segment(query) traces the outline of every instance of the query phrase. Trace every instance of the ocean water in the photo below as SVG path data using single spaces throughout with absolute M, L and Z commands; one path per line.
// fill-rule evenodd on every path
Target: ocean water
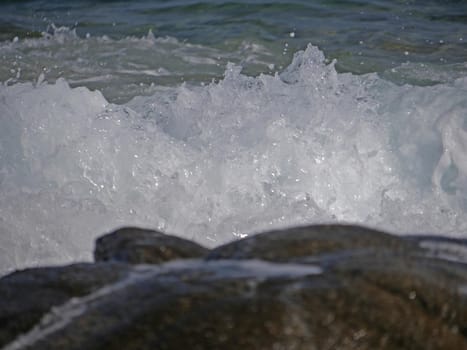
M 396 1 L 389 0 L 277 1 L 90 1 L 1 1 L 0 13 L 0 273 L 29 266 L 91 260 L 94 237 L 122 225 L 146 226 L 191 239 L 207 246 L 215 246 L 257 231 L 292 225 L 331 222 L 360 223 L 400 233 L 417 233 L 467 237 L 467 2 L 462 0 Z

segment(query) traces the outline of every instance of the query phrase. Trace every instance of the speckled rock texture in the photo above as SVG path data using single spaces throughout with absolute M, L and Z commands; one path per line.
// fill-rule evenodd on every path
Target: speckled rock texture
M 165 234 L 157 231 L 132 227 L 125 227 L 103 236 L 97 239 L 94 255 L 96 261 L 118 261 L 133 264 L 155 264 L 177 259 L 196 258 L 204 256 L 209 250 L 193 242 L 178 237 Z
M 96 250 L 97 263 L 58 268 L 36 269 L 15 273 L 0 280 L 0 318 L 2 326 L 10 319 L 5 305 L 22 304 L 29 296 L 42 306 L 33 319 L 17 329 L 11 326 L 23 321 L 11 321 L 5 349 L 163 349 L 369 349 L 433 349 L 454 350 L 467 349 L 467 241 L 434 237 L 397 236 L 363 227 L 344 225 L 320 225 L 286 229 L 256 235 L 210 250 L 193 248 L 184 240 L 151 231 L 130 228 L 99 239 Z M 136 242 L 142 242 L 147 251 L 158 252 L 157 245 L 170 243 L 173 254 L 151 260 L 143 253 L 130 258 L 128 252 L 139 246 Z M 27 288 L 17 285 L 18 296 L 11 303 L 4 295 L 15 295 L 12 280 L 25 273 L 29 274 Z M 17 308 L 16 315 L 27 317 L 34 306 L 26 303 L 23 309 Z M 41 288 L 57 303 L 45 302 L 36 295 Z M 67 271 L 82 266 L 82 275 Z M 105 237 L 112 238 L 114 243 L 104 242 Z M 44 315 L 39 323 L 38 314 Z M 73 276 L 61 280 L 60 276 Z M 102 273 L 107 268 L 113 272 Z

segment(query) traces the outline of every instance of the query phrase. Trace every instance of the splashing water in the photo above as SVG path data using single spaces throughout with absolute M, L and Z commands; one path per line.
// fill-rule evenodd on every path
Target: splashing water
M 0 86 L 0 271 L 38 264 L 48 264 L 90 259 L 93 238 L 117 226 L 131 224 L 156 228 L 214 246 L 255 231 L 282 226 L 310 223 L 340 221 L 363 223 L 399 232 L 419 232 L 461 236 L 467 227 L 467 77 L 428 87 L 398 86 L 372 74 L 360 76 L 337 72 L 316 47 L 308 46 L 307 50 L 296 53 L 291 64 L 279 74 L 250 77 L 241 73 L 241 67 L 229 63 L 223 79 L 203 86 L 184 84 L 174 87 L 156 87 L 150 96 L 137 96 L 122 105 L 109 103 L 100 92 L 83 87 L 71 88 L 67 81 L 6 84 Z

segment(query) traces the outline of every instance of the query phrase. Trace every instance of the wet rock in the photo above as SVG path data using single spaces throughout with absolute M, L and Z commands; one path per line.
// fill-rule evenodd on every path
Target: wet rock
M 84 264 L 85 263 L 61 267 L 36 268 L 15 272 L 0 279 L 0 347 L 12 340 L 19 334 L 27 331 L 33 326 L 54 306 L 60 305 L 73 297 L 86 295 L 108 284 L 116 281 L 126 276 L 129 270 L 129 265 L 114 263 Z
M 430 238 L 398 237 L 381 232 L 354 226 L 327 225 L 297 228 L 258 235 L 217 248 L 205 259 L 180 259 L 163 264 L 134 266 L 130 274 L 100 289 L 56 307 L 31 331 L 18 338 L 4 349 L 142 349 L 299 349 L 377 349 L 390 350 L 411 349 L 454 350 L 467 349 L 467 265 L 462 252 L 467 252 L 465 241 Z
M 94 255 L 96 261 L 119 261 L 134 264 L 155 264 L 177 259 L 195 258 L 205 256 L 209 250 L 193 242 L 178 237 L 165 234 L 157 231 L 132 227 L 125 227 L 103 236 L 97 239 Z
M 147 268 L 139 277 L 114 285 L 105 293 L 96 293 L 58 309 L 35 331 L 16 343 L 20 349 L 223 349 L 392 349 L 464 349 L 467 345 L 465 336 L 466 308 L 465 301 L 451 285 L 444 287 L 424 279 L 424 273 L 418 274 L 415 264 L 409 271 L 376 271 L 359 274 L 354 272 L 335 274 L 323 271 L 316 265 L 271 263 L 256 260 L 222 261 L 167 264 L 158 269 Z
M 296 260 L 303 258 L 328 253 L 338 252 L 342 254 L 346 252 L 353 254 L 364 251 L 368 252 L 373 251 L 380 253 L 386 250 L 403 252 L 409 249 L 417 249 L 417 244 L 411 241 L 404 240 L 384 232 L 364 227 L 352 225 L 315 225 L 272 231 L 258 234 L 219 247 L 213 250 L 208 254 L 207 259 L 249 259 L 254 258 L 279 262 Z

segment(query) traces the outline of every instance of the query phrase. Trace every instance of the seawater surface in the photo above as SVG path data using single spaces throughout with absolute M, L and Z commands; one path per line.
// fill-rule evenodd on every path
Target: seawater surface
M 3 1 L 0 5 L 0 233 L 0 273 L 23 267 L 91 259 L 93 238 L 120 225 L 148 226 L 195 240 L 213 247 L 256 231 L 291 225 L 330 222 L 362 223 L 400 233 L 431 233 L 465 238 L 467 227 L 467 5 L 465 1 L 169 1 L 76 1 L 72 3 L 37 1 Z

